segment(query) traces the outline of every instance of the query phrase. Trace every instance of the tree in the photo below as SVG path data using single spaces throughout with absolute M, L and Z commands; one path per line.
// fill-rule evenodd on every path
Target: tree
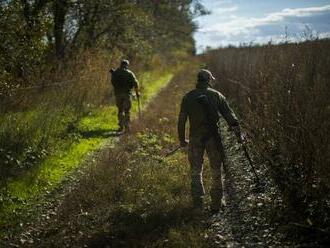
M 120 50 L 130 58 L 138 58 L 142 61 L 146 61 L 151 54 L 158 54 L 164 57 L 174 57 L 180 54 L 195 53 L 193 35 L 196 28 L 194 17 L 208 13 L 199 0 L 160 0 L 156 1 L 144 0 L 7 0 L 0 2 L 0 78 L 1 82 L 0 89 L 0 94 L 8 94 L 9 89 L 32 83 L 34 77 L 38 77 L 38 73 L 42 72 L 44 67 L 53 63 L 52 59 L 69 59 L 72 54 L 78 54 L 87 49 L 104 49 L 110 52 L 114 49 Z

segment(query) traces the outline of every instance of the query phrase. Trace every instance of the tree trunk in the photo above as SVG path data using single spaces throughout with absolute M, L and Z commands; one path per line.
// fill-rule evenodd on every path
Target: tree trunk
M 55 53 L 58 58 L 63 58 L 64 56 L 64 40 L 65 42 L 64 31 L 65 18 L 67 11 L 67 0 L 55 0 L 53 4 L 54 22 L 54 29 L 55 49 Z

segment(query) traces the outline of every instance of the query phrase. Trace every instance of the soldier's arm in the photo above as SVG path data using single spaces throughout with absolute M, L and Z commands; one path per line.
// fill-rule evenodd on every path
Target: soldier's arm
M 219 110 L 221 114 L 225 119 L 229 126 L 234 127 L 238 127 L 239 125 L 238 119 L 233 111 L 230 107 L 225 97 L 221 96 L 219 98 Z
M 131 73 L 131 80 L 130 78 L 133 87 L 135 91 L 137 96 L 138 96 L 140 95 L 139 90 L 139 83 L 134 73 L 132 71 Z
M 185 103 L 185 99 L 184 97 L 181 104 L 180 111 L 178 121 L 178 133 L 179 141 L 182 146 L 184 146 L 187 144 L 185 134 L 185 129 L 186 123 L 188 116 L 186 109 Z
M 238 140 L 238 142 L 242 143 L 243 141 L 241 130 L 238 119 L 226 100 L 225 97 L 221 96 L 220 99 L 220 106 L 219 108 L 221 113 L 227 122 L 231 129 L 235 134 Z
M 117 86 L 115 79 L 115 77 L 114 72 L 111 72 L 111 82 L 114 88 L 115 87 Z

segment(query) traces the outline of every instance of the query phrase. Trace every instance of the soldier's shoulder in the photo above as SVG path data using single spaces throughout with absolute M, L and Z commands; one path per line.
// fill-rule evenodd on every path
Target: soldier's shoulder
M 116 74 L 117 75 L 122 73 L 122 70 L 119 68 L 118 68 L 114 70 L 112 74 Z
M 220 92 L 219 91 L 212 88 L 208 88 L 207 90 L 209 94 L 211 94 L 220 98 L 221 99 L 225 99 L 224 95 Z
M 129 74 L 134 75 L 133 71 L 132 71 L 128 69 L 124 70 Z
M 207 88 L 207 92 L 209 92 L 211 94 L 220 94 L 218 93 L 222 94 L 217 90 L 213 88 L 209 87 Z
M 197 90 L 196 89 L 192 89 L 194 90 L 191 90 L 184 95 L 184 98 L 188 99 L 193 98 L 196 94 Z

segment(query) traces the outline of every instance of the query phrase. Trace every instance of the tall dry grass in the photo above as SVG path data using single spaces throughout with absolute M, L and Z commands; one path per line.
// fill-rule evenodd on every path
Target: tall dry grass
M 110 80 L 109 68 L 116 68 L 124 57 L 123 53 L 118 50 L 108 51 L 92 49 L 73 56 L 66 60 L 54 61 L 40 67 L 40 72 L 35 72 L 35 76 L 30 78 L 28 82 L 15 89 L 4 98 L 0 98 L 0 181 L 5 182 L 8 177 L 15 176 L 36 165 L 44 158 L 46 154 L 51 153 L 72 136 L 76 136 L 77 127 L 81 118 L 92 112 L 101 106 L 114 103 L 114 97 Z M 146 71 L 159 71 L 168 64 L 161 59 L 160 54 L 146 57 L 144 61 L 131 60 L 131 69 L 139 76 Z
M 89 165 L 76 184 L 67 194 L 56 210 L 56 214 L 45 220 L 37 228 L 35 243 L 26 245 L 26 247 L 47 247 L 51 246 L 60 247 L 64 246 L 75 247 L 184 247 L 188 244 L 192 247 L 207 247 L 204 235 L 203 223 L 195 219 L 190 207 L 190 185 L 189 168 L 186 155 L 179 152 L 165 159 L 164 154 L 177 145 L 176 124 L 177 116 L 183 94 L 194 87 L 194 79 L 189 71 L 181 71 L 171 82 L 168 87 L 164 88 L 148 106 L 141 119 L 135 119 L 132 124 L 132 135 L 122 136 L 114 146 L 101 152 L 95 162 Z
M 14 91 L 4 99 L 1 99 L 0 116 L 0 174 L 1 182 L 5 182 L 8 177 L 15 176 L 35 165 L 56 147 L 62 138 L 65 143 L 65 139 L 70 133 L 69 129 L 74 127 L 82 116 L 86 115 L 90 110 L 103 104 L 108 104 L 113 99 L 108 72 L 110 67 L 116 66 L 122 55 L 119 51 L 111 54 L 100 51 L 92 50 L 78 55 L 68 61 L 55 61 L 46 68 L 34 82 L 30 82 Z
M 218 79 L 217 86 L 234 104 L 238 108 L 244 126 L 250 135 L 257 153 L 269 162 L 269 169 L 273 178 L 277 183 L 287 203 L 300 212 L 313 217 L 313 222 L 321 224 L 329 223 L 329 207 L 326 203 L 329 197 L 330 181 L 330 137 L 329 133 L 330 127 L 330 40 L 316 40 L 298 44 L 268 45 L 264 46 L 220 49 L 208 52 L 204 57 L 207 63 Z

